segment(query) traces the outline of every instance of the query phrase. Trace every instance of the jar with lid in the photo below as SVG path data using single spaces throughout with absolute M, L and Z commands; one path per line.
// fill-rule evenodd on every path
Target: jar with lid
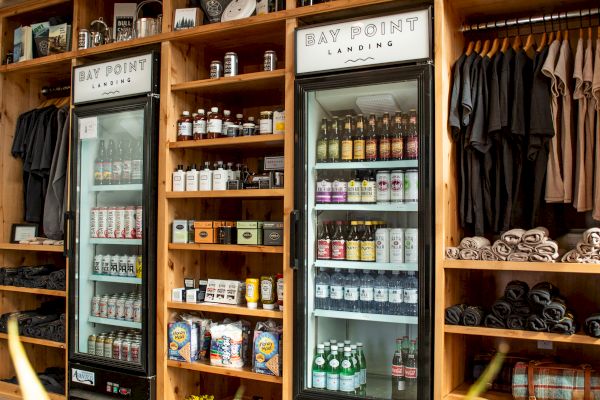
M 208 116 L 207 131 L 207 135 L 209 139 L 221 137 L 223 122 L 223 118 L 219 112 L 218 107 L 212 107 L 210 112 Z
M 269 134 L 273 134 L 273 112 L 271 111 L 261 111 L 260 114 L 260 118 L 259 122 L 260 128 L 260 134 L 262 135 Z
M 224 110 L 223 113 L 223 121 L 222 126 L 221 137 L 227 137 L 228 135 L 228 130 L 230 126 L 234 125 L 234 122 L 232 117 L 231 116 L 231 111 L 229 110 Z
M 249 117 L 247 122 L 243 123 L 243 128 L 242 135 L 245 136 L 251 136 L 255 134 L 255 129 L 256 129 L 253 117 Z
M 177 141 L 184 141 L 192 139 L 193 121 L 189 111 L 184 111 L 180 117 L 177 121 Z
M 196 140 L 203 139 L 207 138 L 207 122 L 205 113 L 205 109 L 198 109 L 198 112 L 195 117 L 193 121 L 193 138 Z

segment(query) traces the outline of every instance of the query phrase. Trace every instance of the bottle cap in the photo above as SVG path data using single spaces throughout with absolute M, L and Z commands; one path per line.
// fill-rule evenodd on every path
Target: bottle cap
M 199 109 L 197 110 L 198 114 L 204 114 L 205 112 L 205 110 L 203 109 Z
M 182 115 L 183 114 L 185 116 L 189 116 L 190 114 L 190 112 L 188 111 L 183 111 Z
M 257 303 L 255 302 L 248 302 L 247 305 L 248 308 L 251 309 L 257 309 Z
M 357 342 L 356 345 L 358 347 L 362 347 L 363 345 L 363 343 L 361 342 Z
M 317 349 L 324 349 L 325 345 L 324 347 L 324 344 L 317 344 Z
M 254 117 L 253 116 L 249 116 L 251 117 L 248 117 L 248 121 L 252 121 L 253 122 L 254 121 Z
M 231 114 L 230 110 L 224 110 L 224 112 L 223 112 L 225 116 L 229 116 Z
M 236 113 L 236 118 L 241 119 L 243 118 L 243 114 L 239 113 L 237 115 Z
M 275 306 L 274 304 L 263 304 L 263 309 L 268 310 L 273 310 Z
M 212 107 L 211 110 L 211 112 L 215 112 L 214 113 L 218 112 L 218 107 Z

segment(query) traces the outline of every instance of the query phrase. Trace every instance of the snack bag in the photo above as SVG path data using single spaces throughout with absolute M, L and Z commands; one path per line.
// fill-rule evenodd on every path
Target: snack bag
M 210 330 L 211 338 L 210 359 L 211 365 L 234 368 L 240 368 L 244 366 L 243 353 L 243 332 L 241 322 L 232 323 L 214 324 Z
M 281 352 L 282 327 L 271 321 L 257 323 L 254 333 L 253 354 L 253 370 L 258 373 L 270 375 L 280 376 L 282 367 Z
M 168 355 L 169 359 L 179 361 L 192 362 L 197 360 L 198 348 L 197 338 L 198 336 L 196 324 L 191 322 L 174 322 L 168 324 L 168 334 L 169 346 Z

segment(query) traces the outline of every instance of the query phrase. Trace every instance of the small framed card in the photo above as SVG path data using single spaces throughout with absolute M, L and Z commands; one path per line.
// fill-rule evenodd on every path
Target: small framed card
M 201 25 L 203 16 L 203 14 L 200 8 L 182 8 L 180 9 L 176 9 L 175 12 L 173 26 L 175 31 L 177 31 L 192 28 Z
M 29 224 L 23 223 L 25 224 L 13 224 L 11 234 L 11 243 L 19 243 L 22 241 L 29 240 L 36 237 L 38 232 L 38 224 Z

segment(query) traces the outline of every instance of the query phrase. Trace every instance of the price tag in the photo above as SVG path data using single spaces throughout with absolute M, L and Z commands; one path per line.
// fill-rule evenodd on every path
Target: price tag
M 96 139 L 98 134 L 98 121 L 96 116 L 92 117 L 83 118 L 79 119 L 79 136 L 81 140 L 90 139 Z

